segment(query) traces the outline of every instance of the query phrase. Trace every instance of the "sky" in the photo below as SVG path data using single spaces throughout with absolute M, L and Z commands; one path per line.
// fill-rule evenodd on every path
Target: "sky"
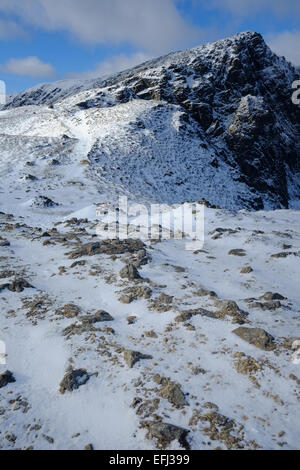
M 0 0 L 0 80 L 5 81 L 8 93 L 15 93 L 40 83 L 71 78 L 94 78 L 120 71 L 152 58 L 177 50 L 181 50 L 211 41 L 217 40 L 245 30 L 253 30 L 261 33 L 271 48 L 279 55 L 283 55 L 295 65 L 300 66 L 300 0 L 98 0 Z

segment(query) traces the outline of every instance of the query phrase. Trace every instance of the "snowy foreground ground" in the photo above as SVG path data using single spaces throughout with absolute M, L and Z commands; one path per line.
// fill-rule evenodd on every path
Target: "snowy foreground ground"
M 300 338 L 300 227 L 299 212 L 290 210 L 252 213 L 248 212 L 205 209 L 205 241 L 203 250 L 185 251 L 185 240 L 168 240 L 160 242 L 111 242 L 95 246 L 87 244 L 99 241 L 95 234 L 95 222 L 91 219 L 74 219 L 51 216 L 51 209 L 36 210 L 35 218 L 8 215 L 3 202 L 0 217 L 1 234 L 0 243 L 0 340 L 6 343 L 6 365 L 0 365 L 0 376 L 8 369 L 16 380 L 0 387 L 0 449 L 85 449 L 145 449 L 189 447 L 193 449 L 295 449 L 300 447 L 300 365 L 293 347 L 294 341 Z M 254 330 L 251 341 L 243 329 L 233 333 L 238 328 L 260 328 L 270 335 Z M 127 265 L 136 265 L 140 278 L 134 269 L 122 270 Z

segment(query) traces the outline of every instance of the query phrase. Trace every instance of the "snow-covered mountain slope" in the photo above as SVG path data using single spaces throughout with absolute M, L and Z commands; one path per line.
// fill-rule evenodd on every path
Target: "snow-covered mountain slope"
M 0 449 L 98 449 L 179 449 L 183 446 L 193 449 L 299 449 L 300 416 L 299 411 L 300 358 L 293 346 L 297 339 L 300 345 L 299 322 L 300 229 L 298 211 L 245 212 L 205 209 L 206 235 L 204 249 L 194 253 L 186 251 L 184 239 L 142 244 L 137 240 L 130 242 L 130 251 L 126 252 L 126 242 L 108 241 L 98 252 L 95 246 L 95 227 L 92 221 L 74 219 L 44 228 L 32 226 L 22 218 L 1 214 L 0 277 L 1 312 L 0 319 L 0 340 L 6 343 L 6 365 L 0 365 Z M 140 277 L 124 278 L 124 264 L 135 263 Z M 93 244 L 94 248 L 86 252 L 86 243 Z M 13 377 L 2 375 L 8 369 Z
M 296 74 L 291 65 L 271 53 L 257 33 L 246 32 L 223 41 L 163 57 L 109 78 L 86 82 L 66 82 L 39 86 L 13 98 L 0 114 L 0 449 L 248 449 L 299 449 L 300 324 L 299 319 L 300 237 L 299 210 L 252 210 L 259 208 L 299 207 L 299 108 L 291 103 L 291 84 Z M 138 203 L 169 203 L 154 228 L 166 235 L 170 210 L 182 213 L 183 201 L 197 201 L 204 197 L 212 204 L 193 205 L 189 228 L 204 208 L 205 239 L 203 249 L 187 250 L 188 231 L 184 225 L 184 238 L 139 240 L 147 222 L 147 211 L 140 208 L 122 224 L 124 214 L 117 205 L 120 195 Z M 119 239 L 105 224 L 117 214 L 120 229 L 129 229 L 129 238 Z
M 295 69 L 288 63 L 271 52 L 258 33 L 246 32 L 221 41 L 163 57 L 108 78 L 83 82 L 68 81 L 38 86 L 14 97 L 0 114 L 1 148 L 10 148 L 9 152 L 1 155 L 1 167 L 5 166 L 5 154 L 18 155 L 17 170 L 22 173 L 27 150 L 21 155 L 18 149 L 22 148 L 25 136 L 32 137 L 32 151 L 38 175 L 47 180 L 46 159 L 44 152 L 44 142 L 41 138 L 55 137 L 52 150 L 49 140 L 47 154 L 55 154 L 58 144 L 64 165 L 68 160 L 63 157 L 74 146 L 73 163 L 88 160 L 88 170 L 79 170 L 93 180 L 90 185 L 102 194 L 104 189 L 110 187 L 113 193 L 122 193 L 168 203 L 205 198 L 212 203 L 227 208 L 266 208 L 299 207 L 300 155 L 299 107 L 291 103 L 292 83 L 297 77 Z M 56 174 L 58 182 L 62 183 L 62 173 L 69 174 L 75 170 L 63 165 Z M 72 202 L 65 196 L 60 209 L 68 211 Z M 20 175 L 12 171 L 11 175 L 14 186 Z M 40 186 L 30 184 L 29 196 Z M 50 171 L 49 192 L 55 182 Z M 65 135 L 74 139 L 65 146 Z

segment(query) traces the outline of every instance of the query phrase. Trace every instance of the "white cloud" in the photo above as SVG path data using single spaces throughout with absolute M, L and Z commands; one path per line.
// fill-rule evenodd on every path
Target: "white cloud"
M 54 76 L 56 72 L 54 67 L 50 64 L 42 62 L 39 58 L 32 56 L 24 58 L 17 59 L 15 57 L 11 59 L 2 66 L 1 65 L 1 70 L 9 74 L 16 75 L 25 76 L 35 78 L 41 78 L 50 77 Z
M 96 78 L 113 74 L 122 71 L 140 64 L 152 58 L 152 56 L 141 52 L 130 55 L 121 54 L 114 56 L 108 60 L 104 61 L 98 63 L 94 69 L 78 73 L 74 73 L 68 74 L 68 78 L 85 78 L 89 79 Z
M 300 66 L 300 46 L 299 48 L 300 40 L 300 31 L 295 31 L 291 32 L 287 31 L 281 33 L 272 35 L 267 38 L 269 45 L 274 52 L 280 56 L 284 56 L 296 66 Z
M 294 17 L 298 14 L 300 14 L 300 3 L 296 0 L 212 0 L 209 4 L 212 9 L 216 7 L 231 11 L 232 14 L 235 15 L 246 16 L 255 14 L 259 12 L 264 11 L 281 16 L 281 15 Z
M 200 37 L 202 32 L 186 22 L 177 10 L 175 0 L 153 0 L 149 1 L 133 0 L 47 0 L 0 0 L 0 10 L 17 15 L 27 23 L 50 31 L 59 30 L 67 31 L 83 42 L 94 44 L 112 43 L 111 44 L 129 43 L 139 48 L 154 52 L 167 50 L 173 47 L 181 46 Z
M 20 25 L 13 21 L 8 20 L 4 20 L 0 18 L 0 40 L 8 40 L 23 37 L 27 36 L 25 31 Z

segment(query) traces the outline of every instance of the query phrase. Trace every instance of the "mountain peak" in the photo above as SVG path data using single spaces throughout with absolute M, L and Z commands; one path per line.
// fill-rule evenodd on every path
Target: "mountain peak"
M 286 207 L 299 200 L 300 166 L 300 116 L 299 107 L 292 104 L 292 82 L 298 77 L 294 68 L 283 58 L 277 57 L 268 47 L 260 33 L 252 31 L 245 31 L 228 38 L 158 58 L 107 78 L 69 84 L 62 82 L 40 86 L 19 95 L 8 104 L 7 109 L 31 105 L 47 107 L 47 113 L 57 114 L 66 112 L 78 117 L 79 121 L 89 118 L 92 131 L 96 136 L 88 156 L 96 169 L 99 162 L 105 161 L 107 176 L 111 181 L 123 185 L 125 192 L 131 184 L 155 198 L 167 202 L 176 202 L 201 196 L 216 204 L 228 207 L 261 209 L 265 208 Z M 98 135 L 100 131 L 94 129 L 93 122 L 106 122 L 108 113 L 112 118 L 123 113 L 125 106 L 132 118 L 123 138 L 132 142 L 141 158 L 137 161 L 129 146 L 126 151 L 115 142 L 106 145 L 126 165 L 116 162 L 113 170 L 111 161 L 104 156 L 103 143 Z M 148 164 L 152 168 L 151 172 L 156 174 L 157 168 L 165 167 L 162 180 L 157 174 L 159 185 L 152 180 L 147 187 L 140 176 Z M 173 169 L 174 163 L 180 169 L 181 177 Z M 164 141 L 164 132 L 170 140 L 169 144 Z M 154 156 L 151 149 L 154 141 L 156 148 Z M 173 158 L 169 154 L 169 147 L 173 149 Z M 165 160 L 161 161 L 159 156 L 165 154 Z M 220 188 L 215 188 L 214 181 L 218 182 Z M 152 160 L 156 162 L 156 168 L 152 167 Z M 131 167 L 131 178 L 127 173 Z M 112 128 L 116 125 L 110 121 Z

